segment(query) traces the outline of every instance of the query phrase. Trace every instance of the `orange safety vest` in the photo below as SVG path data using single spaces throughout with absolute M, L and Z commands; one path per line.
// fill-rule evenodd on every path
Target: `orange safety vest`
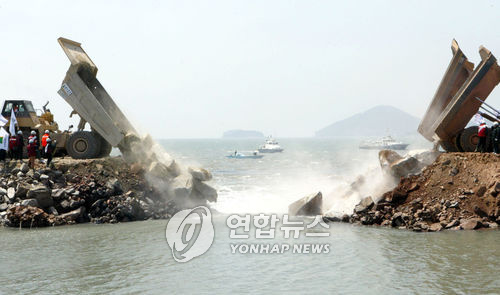
M 42 146 L 45 147 L 47 145 L 47 141 L 46 141 L 48 137 L 49 139 L 50 135 L 46 134 L 45 133 L 42 137 Z

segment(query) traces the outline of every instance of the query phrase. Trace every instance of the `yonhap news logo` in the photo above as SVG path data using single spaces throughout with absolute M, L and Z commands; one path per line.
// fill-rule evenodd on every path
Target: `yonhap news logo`
M 321 215 L 312 216 L 290 217 L 286 214 L 281 215 L 275 214 L 260 214 L 256 215 L 247 214 L 243 215 L 234 214 L 227 216 L 225 224 L 229 230 L 229 239 L 235 241 L 247 240 L 246 242 L 230 243 L 230 254 L 283 254 L 287 253 L 300 254 L 330 254 L 330 244 L 319 239 L 330 236 L 329 225 L 325 223 Z M 187 262 L 207 252 L 214 240 L 214 227 L 211 210 L 203 205 L 195 208 L 182 210 L 175 214 L 168 222 L 166 229 L 166 240 L 171 249 L 174 260 L 178 262 Z M 277 242 L 272 242 L 275 238 Z
M 174 260 L 178 262 L 186 262 L 205 253 L 209 249 L 213 242 L 214 238 L 214 227 L 212 221 L 212 216 L 210 210 L 204 206 L 200 206 L 193 209 L 182 210 L 176 213 L 169 221 L 166 228 L 166 236 L 167 242 L 171 249 Z

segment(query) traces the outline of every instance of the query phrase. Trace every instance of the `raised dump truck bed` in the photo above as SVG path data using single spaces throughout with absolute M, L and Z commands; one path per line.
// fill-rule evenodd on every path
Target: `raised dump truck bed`
M 418 130 L 427 140 L 432 141 L 436 140 L 435 135 L 435 131 L 432 127 L 432 125 L 442 113 L 456 93 L 473 71 L 474 65 L 468 61 L 467 57 L 464 54 L 459 47 L 457 42 L 453 39 L 451 48 L 453 53 L 453 57 L 438 88 L 428 109 L 418 128 Z
M 105 153 L 104 149 L 109 149 L 109 145 L 122 149 L 125 148 L 125 139 L 127 134 L 136 134 L 136 131 L 120 109 L 98 80 L 96 76 L 98 70 L 96 66 L 83 49 L 80 43 L 64 38 L 59 38 L 58 41 L 71 63 L 58 94 L 66 100 L 76 113 L 80 116 L 82 121 L 79 125 L 80 139 L 69 147 L 80 158 L 90 158 L 98 156 L 101 153 Z M 85 123 L 89 123 L 92 129 L 92 132 L 83 131 Z M 90 150 L 88 149 L 93 145 L 97 145 Z
M 500 69 L 496 59 L 490 51 L 483 47 L 480 48 L 481 61 L 475 69 L 460 49 L 457 42 L 453 39 L 452 44 L 453 57 L 431 103 L 418 128 L 419 132 L 429 141 L 438 142 L 447 151 L 453 152 L 458 151 L 473 151 L 477 142 L 476 141 L 475 127 L 465 128 L 472 118 L 479 110 L 482 104 L 478 98 L 484 101 L 500 81 Z

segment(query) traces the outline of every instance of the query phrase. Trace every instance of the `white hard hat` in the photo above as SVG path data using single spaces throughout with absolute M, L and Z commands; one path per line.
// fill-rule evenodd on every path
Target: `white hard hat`
M 31 132 L 31 135 L 36 135 L 36 133 L 33 129 Z
M 47 137 L 46 142 L 51 142 L 51 140 L 52 139 L 48 138 Z
M 49 134 L 50 133 L 49 130 L 45 130 L 45 134 Z
M 22 134 L 23 133 L 20 129 L 17 133 L 18 134 Z

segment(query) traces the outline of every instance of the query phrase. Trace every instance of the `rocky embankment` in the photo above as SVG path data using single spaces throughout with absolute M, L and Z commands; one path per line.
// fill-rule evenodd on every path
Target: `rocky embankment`
M 408 229 L 416 231 L 432 231 L 489 228 L 497 228 L 500 221 L 500 157 L 493 154 L 467 153 L 446 153 L 440 155 L 435 162 L 425 168 L 421 173 L 401 178 L 397 187 L 378 198 L 376 203 L 372 197 L 366 197 L 356 206 L 352 215 L 346 215 L 339 219 L 348 222 L 366 225 L 377 225 Z
M 111 223 L 151 219 L 167 219 L 184 206 L 201 205 L 217 201 L 217 191 L 202 182 L 212 179 L 211 173 L 203 169 L 190 169 L 186 172 L 189 176 L 180 173 L 174 161 L 169 167 L 155 163 L 147 167 L 137 164 L 128 164 L 120 157 L 88 160 L 55 159 L 51 168 L 29 170 L 27 164 L 7 163 L 3 168 L 0 177 L 0 223 L 14 227 L 36 227 L 90 222 L 97 223 Z M 159 186 L 154 180 L 154 175 L 169 174 L 168 187 Z

